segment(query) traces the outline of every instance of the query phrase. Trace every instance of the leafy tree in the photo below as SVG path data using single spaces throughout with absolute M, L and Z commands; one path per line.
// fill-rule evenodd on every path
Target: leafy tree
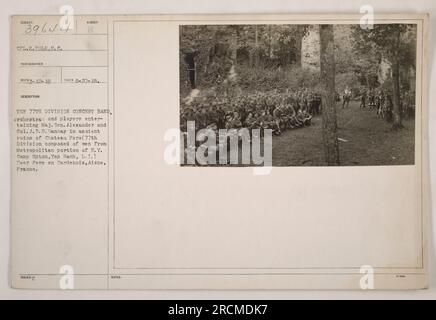
M 202 74 L 200 83 L 207 85 L 213 85 L 214 82 L 225 77 L 225 73 L 229 71 L 229 64 L 235 66 L 238 64 L 254 67 L 277 67 L 295 64 L 299 64 L 301 57 L 301 41 L 307 30 L 307 26 L 303 25 L 203 25 L 193 26 L 180 26 L 180 47 L 181 55 L 193 50 L 198 52 L 196 61 Z M 215 66 L 224 61 L 227 67 L 220 70 L 216 70 L 220 66 Z M 218 72 L 224 72 L 218 77 L 214 77 Z
M 409 32 L 413 32 L 414 26 L 403 24 L 375 24 L 372 29 L 363 29 L 358 26 L 354 26 L 353 30 L 353 34 L 355 41 L 355 48 L 361 55 L 370 56 L 375 52 L 388 60 L 391 66 L 391 73 L 393 112 L 393 128 L 398 129 L 402 127 L 400 93 L 400 69 L 402 64 L 406 64 L 409 66 L 414 63 L 413 50 L 411 47 L 410 39 L 414 39 L 414 37 L 404 37 Z M 364 62 L 361 67 L 365 67 Z

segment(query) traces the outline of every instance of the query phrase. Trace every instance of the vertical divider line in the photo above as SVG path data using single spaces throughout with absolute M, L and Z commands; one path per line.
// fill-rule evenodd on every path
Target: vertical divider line
M 106 19 L 107 29 L 106 34 L 107 40 L 106 38 L 107 50 L 107 77 L 106 81 L 107 91 L 106 103 L 107 113 L 107 216 L 108 214 L 107 221 L 107 289 L 110 289 L 110 266 L 109 262 L 110 252 L 110 206 L 109 202 L 110 198 L 110 174 L 109 167 L 110 149 L 110 145 L 109 141 L 110 137 L 110 114 L 109 91 L 109 33 L 109 19 Z

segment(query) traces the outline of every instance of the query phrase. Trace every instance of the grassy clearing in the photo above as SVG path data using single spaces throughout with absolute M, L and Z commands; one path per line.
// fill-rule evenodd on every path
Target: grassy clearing
M 358 102 L 352 102 L 349 109 L 342 109 L 338 103 L 338 131 L 341 165 L 345 166 L 394 165 L 414 165 L 414 137 L 415 127 L 413 119 L 403 121 L 404 129 L 397 131 L 393 131 L 390 123 L 385 121 L 373 111 L 359 109 Z M 322 120 L 320 115 L 312 119 L 312 126 L 284 132 L 281 136 L 273 137 L 273 166 L 321 166 L 325 165 L 324 159 L 322 137 Z

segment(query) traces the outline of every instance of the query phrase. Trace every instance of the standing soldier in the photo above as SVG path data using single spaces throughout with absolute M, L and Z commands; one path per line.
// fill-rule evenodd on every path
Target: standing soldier
M 366 108 L 366 90 L 363 90 L 362 94 L 361 95 L 360 108 Z
M 351 98 L 351 91 L 347 85 L 344 91 L 343 98 L 343 102 L 342 109 L 347 108 L 349 107 L 349 103 Z
M 368 101 L 369 99 L 369 106 L 372 111 L 375 107 L 375 97 L 374 90 L 372 89 L 370 89 L 369 94 Z
M 216 111 L 217 115 L 217 119 L 218 119 L 217 125 L 219 129 L 224 129 L 225 127 L 225 112 L 222 107 L 222 104 L 218 102 Z

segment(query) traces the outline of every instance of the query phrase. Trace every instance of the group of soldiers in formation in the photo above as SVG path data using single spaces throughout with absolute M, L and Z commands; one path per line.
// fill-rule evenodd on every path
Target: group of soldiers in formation
M 364 109 L 368 107 L 371 110 L 375 110 L 377 114 L 387 121 L 392 121 L 393 115 L 393 104 L 391 95 L 379 88 L 377 89 L 372 89 L 365 91 L 361 93 L 360 104 L 360 108 Z M 412 98 L 411 94 L 407 91 L 401 91 L 400 104 L 400 110 L 402 118 L 406 119 L 413 116 L 414 110 Z
M 197 99 L 188 104 L 182 105 L 181 120 L 181 131 L 186 133 L 188 121 L 195 121 L 195 130 L 210 129 L 214 130 L 223 129 L 237 129 L 241 128 L 254 129 L 271 129 L 274 135 L 279 135 L 284 131 L 310 125 L 313 116 L 320 113 L 321 105 L 321 97 L 317 94 L 306 89 L 302 90 L 288 91 L 284 93 L 270 92 L 258 92 L 248 95 L 243 95 L 236 97 L 227 97 L 223 98 L 214 97 L 202 101 Z
M 313 116 L 321 113 L 321 97 L 319 93 L 305 89 L 289 90 L 283 93 L 273 92 L 258 92 L 232 97 L 219 98 L 215 96 L 194 100 L 188 104 L 183 102 L 182 106 L 180 123 L 182 132 L 187 132 L 187 121 L 195 121 L 195 130 L 206 129 L 216 130 L 221 129 L 237 129 L 241 128 L 254 129 L 271 129 L 274 135 L 279 135 L 286 130 L 293 129 L 310 125 Z M 377 88 L 363 91 L 360 95 L 360 108 L 374 110 L 385 120 L 391 121 L 393 116 L 393 105 L 391 95 L 381 89 Z M 403 90 L 400 98 L 402 118 L 408 118 L 413 116 L 414 110 L 413 95 Z M 351 90 L 346 88 L 340 99 L 338 94 L 337 100 L 342 100 L 342 107 L 347 108 L 352 97 Z

